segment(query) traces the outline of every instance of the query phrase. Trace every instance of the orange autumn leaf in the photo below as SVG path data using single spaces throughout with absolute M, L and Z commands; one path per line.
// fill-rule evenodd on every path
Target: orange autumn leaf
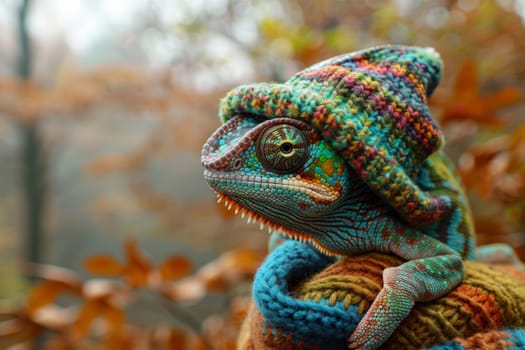
M 474 98 L 478 95 L 479 91 L 479 85 L 478 66 L 474 60 L 470 59 L 465 61 L 460 68 L 456 77 L 454 84 L 454 91 L 460 93 L 464 97 L 469 97 Z
M 108 303 L 109 304 L 105 304 L 105 308 L 103 310 L 103 316 L 107 324 L 107 332 L 110 337 L 114 337 L 120 334 L 122 330 L 125 320 L 125 316 L 123 311 L 119 308 L 113 305 Z
M 132 241 L 126 242 L 124 247 L 127 260 L 126 266 L 123 271 L 123 275 L 130 285 L 134 287 L 139 287 L 147 285 L 151 271 L 153 270 L 153 267 L 149 260 L 146 257 L 139 249 L 136 243 Z
M 119 275 L 122 271 L 123 267 L 121 263 L 111 256 L 106 254 L 101 254 L 93 256 L 87 258 L 84 263 L 84 267 L 86 271 L 92 274 L 107 276 L 115 276 Z
M 103 299 L 97 299 L 95 300 L 88 300 L 84 305 L 80 311 L 77 318 L 73 324 L 71 330 L 74 339 L 79 339 L 85 337 L 88 333 L 94 320 L 100 317 L 105 321 L 106 330 L 106 336 L 111 337 L 120 335 L 125 321 L 125 317 L 123 311 L 119 308 Z
M 145 271 L 151 271 L 152 265 L 148 258 L 141 252 L 136 242 L 132 241 L 126 241 L 124 248 L 127 260 L 128 265 L 136 266 L 138 268 Z
M 126 337 L 126 335 L 118 334 L 120 335 L 106 337 L 103 347 L 105 349 L 134 349 L 137 347 L 136 340 L 131 337 Z
M 519 88 L 515 87 L 506 87 L 492 94 L 483 97 L 484 105 L 489 111 L 493 111 L 501 107 L 513 104 L 522 100 L 523 96 L 522 92 Z
M 445 124 L 451 121 L 463 121 L 470 120 L 490 127 L 497 128 L 504 126 L 504 120 L 497 115 L 499 109 L 515 103 L 521 101 L 523 97 L 522 91 L 517 87 L 512 86 L 503 88 L 490 94 L 480 95 L 480 84 L 477 64 L 472 60 L 468 60 L 462 64 L 456 77 L 455 83 L 450 95 L 447 99 L 441 102 L 443 106 L 441 117 L 441 123 Z
M 127 266 L 124 270 L 123 276 L 129 285 L 135 288 L 143 287 L 147 285 L 148 284 L 149 276 L 149 271 L 145 271 L 132 266 Z
M 169 350 L 208 350 L 209 348 L 201 338 L 190 332 L 180 329 L 173 328 L 164 332 L 160 332 L 157 334 L 158 342 L 164 344 L 163 348 Z
M 71 292 L 72 288 L 66 284 L 62 282 L 56 281 L 43 281 L 32 288 L 29 293 L 26 305 L 27 311 L 30 315 L 36 311 L 40 308 L 49 304 L 55 301 L 60 294 L 66 292 Z
M 178 279 L 186 275 L 190 272 L 191 267 L 191 263 L 185 258 L 180 256 L 172 256 L 163 261 L 158 268 L 162 281 L 168 281 Z
M 97 301 L 93 300 L 94 301 L 87 301 L 83 306 L 79 312 L 78 316 L 74 322 L 71 327 L 71 336 L 77 340 L 82 338 L 86 336 L 91 327 L 92 322 L 98 317 L 99 317 L 102 310 L 100 305 Z

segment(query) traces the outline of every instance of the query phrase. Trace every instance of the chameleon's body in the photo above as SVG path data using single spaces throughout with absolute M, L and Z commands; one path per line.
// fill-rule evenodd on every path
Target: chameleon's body
M 448 292 L 461 282 L 463 275 L 462 259 L 473 259 L 475 245 L 470 214 L 460 185 L 449 163 L 439 149 L 442 144 L 440 132 L 430 115 L 426 101 L 440 79 L 441 61 L 436 52 L 430 49 L 395 46 L 383 46 L 327 60 L 300 72 L 283 84 L 256 84 L 239 87 L 228 94 L 222 102 L 221 118 L 226 123 L 213 134 L 203 148 L 202 159 L 208 183 L 228 205 L 290 238 L 308 242 L 327 255 L 342 256 L 372 251 L 391 252 L 407 260 L 405 264 L 384 270 L 383 289 L 349 339 L 349 348 L 375 348 L 384 342 L 410 311 L 416 301 L 432 300 Z

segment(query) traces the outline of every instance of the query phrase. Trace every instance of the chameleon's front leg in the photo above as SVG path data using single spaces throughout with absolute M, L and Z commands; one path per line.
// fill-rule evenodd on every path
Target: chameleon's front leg
M 375 349 L 385 342 L 401 322 L 411 311 L 415 302 L 433 300 L 447 293 L 460 283 L 464 276 L 462 259 L 460 255 L 443 243 L 428 236 L 407 233 L 406 235 L 395 237 L 394 241 L 387 243 L 389 251 L 409 261 L 399 266 L 385 269 L 383 273 L 383 287 L 368 310 L 355 329 L 348 341 L 348 347 L 352 349 Z

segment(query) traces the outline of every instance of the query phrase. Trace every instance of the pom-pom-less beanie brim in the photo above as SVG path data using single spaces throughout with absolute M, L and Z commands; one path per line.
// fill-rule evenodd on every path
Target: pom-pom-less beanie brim
M 220 116 L 223 122 L 237 115 L 250 114 L 268 118 L 287 117 L 306 121 L 320 133 L 368 185 L 398 212 L 409 223 L 422 224 L 438 220 L 451 204 L 446 196 L 435 196 L 421 189 L 413 179 L 417 175 L 420 165 L 433 153 L 440 148 L 443 142 L 441 133 L 431 116 L 426 101 L 440 80 L 442 61 L 434 49 L 387 45 L 373 48 L 333 58 L 303 70 L 284 83 L 259 83 L 241 86 L 229 92 L 221 102 Z

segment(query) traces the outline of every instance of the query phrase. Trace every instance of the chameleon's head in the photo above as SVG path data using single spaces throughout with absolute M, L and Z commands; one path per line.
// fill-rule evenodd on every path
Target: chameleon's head
M 242 214 L 267 225 L 271 229 L 278 229 L 296 239 L 309 241 L 324 250 L 316 241 L 316 235 L 322 230 L 320 219 L 329 216 L 332 211 L 339 206 L 344 194 L 350 190 L 352 185 L 349 169 L 345 162 L 319 134 L 304 122 L 288 118 L 264 119 L 255 116 L 238 115 L 226 123 L 211 136 L 203 147 L 201 158 L 205 170 L 204 175 L 209 184 L 217 193 L 220 200 Z
M 284 83 L 260 83 L 241 86 L 229 92 L 221 102 L 220 117 L 225 124 L 210 138 L 203 148 L 202 163 L 206 167 L 205 176 L 210 184 L 228 204 L 271 222 L 269 226 L 282 227 L 296 238 L 322 244 L 325 251 L 336 251 L 328 242 L 319 242 L 327 237 L 318 233 L 332 229 L 336 236 L 344 220 L 345 227 L 370 222 L 373 218 L 355 215 L 352 210 L 365 210 L 363 188 L 374 196 L 372 202 L 382 204 L 409 224 L 418 225 L 436 222 L 451 208 L 450 198 L 431 186 L 421 186 L 421 168 L 429 156 L 441 146 L 443 140 L 439 128 L 431 117 L 426 101 L 437 85 L 441 75 L 441 59 L 433 49 L 401 46 L 381 46 L 336 57 L 317 64 L 298 73 Z M 361 226 L 361 234 L 352 228 L 345 235 L 363 236 L 370 228 Z

